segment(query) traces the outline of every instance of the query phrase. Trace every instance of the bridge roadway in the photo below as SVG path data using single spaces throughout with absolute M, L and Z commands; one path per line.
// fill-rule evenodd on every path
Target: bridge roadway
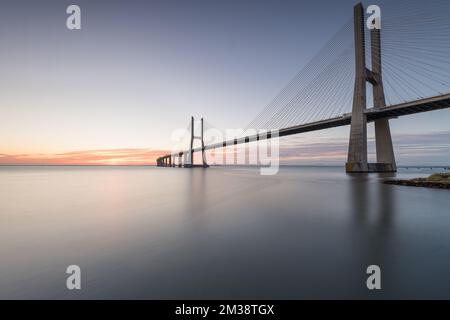
M 390 106 L 380 109 L 376 109 L 372 108 L 365 111 L 368 122 L 372 122 L 375 120 L 385 118 L 398 118 L 398 117 L 448 108 L 450 107 L 450 93 L 442 95 Z M 287 128 L 280 129 L 277 136 L 281 137 L 288 136 L 296 134 L 315 131 L 349 125 L 351 124 L 351 112 L 340 117 L 310 123 Z M 267 136 L 259 135 L 244 137 L 205 146 L 205 150 L 209 150 L 228 146 L 241 144 L 271 138 L 270 132 Z M 193 152 L 199 152 L 203 149 L 200 147 L 193 149 Z M 185 151 L 175 155 L 181 155 L 189 151 Z

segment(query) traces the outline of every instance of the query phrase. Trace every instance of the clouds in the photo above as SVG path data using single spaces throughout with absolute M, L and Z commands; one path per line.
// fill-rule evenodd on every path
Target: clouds
M 133 149 L 128 148 L 126 149 L 92 150 L 71 152 L 55 154 L 18 154 L 16 155 L 0 154 L 0 164 L 3 165 L 150 165 L 156 163 L 156 158 L 169 152 L 165 150 Z
M 395 153 L 398 164 L 403 165 L 448 165 L 450 162 L 450 131 L 442 131 L 423 134 L 394 134 L 393 136 Z M 282 142 L 280 154 L 283 163 L 288 164 L 318 164 L 341 165 L 345 162 L 347 157 L 348 141 L 348 137 L 339 137 L 323 140 L 319 140 L 313 139 L 311 142 L 303 140 L 299 136 Z M 375 161 L 375 143 L 374 138 L 369 138 L 368 145 L 371 161 Z
M 133 148 L 125 148 L 121 149 L 89 150 L 52 154 L 0 154 L 0 165 L 151 165 L 155 163 L 157 157 L 170 153 L 168 150 L 157 150 Z M 282 164 L 327 165 L 343 165 L 347 159 L 348 137 L 342 137 L 323 138 L 315 137 L 305 138 L 302 135 L 282 140 L 280 144 L 280 155 Z M 393 134 L 396 158 L 399 165 L 450 165 L 450 131 L 443 131 L 424 134 Z M 371 161 L 374 161 L 375 147 L 374 139 L 370 137 L 368 147 Z

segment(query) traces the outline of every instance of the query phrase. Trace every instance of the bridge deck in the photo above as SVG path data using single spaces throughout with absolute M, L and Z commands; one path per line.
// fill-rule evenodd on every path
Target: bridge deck
M 438 96 L 400 104 L 394 105 L 381 109 L 367 109 L 365 112 L 368 122 L 372 122 L 378 119 L 387 118 L 396 118 L 402 116 L 448 108 L 450 107 L 450 94 L 446 94 Z M 351 121 L 351 114 L 346 114 L 340 117 L 301 125 L 287 128 L 280 129 L 278 136 L 281 137 L 331 128 L 350 125 Z M 246 143 L 271 138 L 270 133 L 268 136 L 256 135 L 245 137 L 205 146 L 205 150 L 209 150 L 222 147 Z M 201 151 L 201 147 L 193 149 L 194 153 Z M 186 151 L 185 152 L 181 152 L 182 156 Z
M 433 111 L 448 108 L 450 107 L 450 94 L 447 94 L 434 97 L 418 100 L 417 101 L 394 105 L 381 109 L 368 109 L 366 112 L 368 121 L 372 121 L 377 119 L 386 118 L 395 118 L 401 116 L 410 115 L 418 113 Z

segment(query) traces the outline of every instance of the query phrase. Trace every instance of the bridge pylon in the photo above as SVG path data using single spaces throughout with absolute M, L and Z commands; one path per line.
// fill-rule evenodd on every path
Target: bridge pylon
M 366 85 L 368 81 L 373 86 L 373 101 L 375 109 L 385 108 L 386 106 L 382 77 L 381 38 L 381 33 L 380 29 L 373 29 L 370 34 L 371 40 L 371 48 L 372 70 L 370 70 L 366 67 L 365 42 L 365 29 L 364 8 L 361 3 L 354 7 L 354 26 L 355 48 L 355 82 L 350 133 L 348 156 L 348 160 L 346 164 L 346 171 L 350 173 L 363 172 L 395 172 L 397 169 L 388 119 L 380 119 L 375 121 L 375 133 L 376 143 L 377 163 L 368 163 L 367 150 L 367 117 L 365 113 L 367 104 L 366 99 Z
M 201 118 L 201 132 L 200 136 L 196 136 L 195 134 L 194 123 L 194 117 L 191 117 L 191 133 L 190 148 L 186 155 L 184 166 L 186 168 L 201 167 L 205 168 L 209 167 L 209 166 L 206 161 L 205 149 L 204 138 L 204 129 L 203 118 Z M 203 165 L 195 165 L 194 162 L 194 140 L 197 139 L 201 141 L 202 164 Z

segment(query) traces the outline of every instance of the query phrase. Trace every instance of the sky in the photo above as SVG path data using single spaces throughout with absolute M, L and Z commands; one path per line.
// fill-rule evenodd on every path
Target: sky
M 174 130 L 186 127 L 191 116 L 204 118 L 219 128 L 244 128 L 317 53 L 324 45 L 352 16 L 353 0 L 292 1 L 252 0 L 203 1 L 197 0 L 132 1 L 102 0 L 8 1 L 4 0 L 0 14 L 0 113 L 0 164 L 153 164 L 156 157 L 172 149 L 171 137 Z M 450 157 L 450 109 L 397 119 L 391 122 L 395 151 L 400 164 L 431 164 L 448 165 Z M 283 139 L 282 161 L 291 164 L 344 164 L 346 156 L 349 128 L 340 128 Z M 82 30 L 66 29 L 66 7 L 74 3 L 81 7 Z M 373 136 L 373 128 L 369 128 L 369 135 Z

